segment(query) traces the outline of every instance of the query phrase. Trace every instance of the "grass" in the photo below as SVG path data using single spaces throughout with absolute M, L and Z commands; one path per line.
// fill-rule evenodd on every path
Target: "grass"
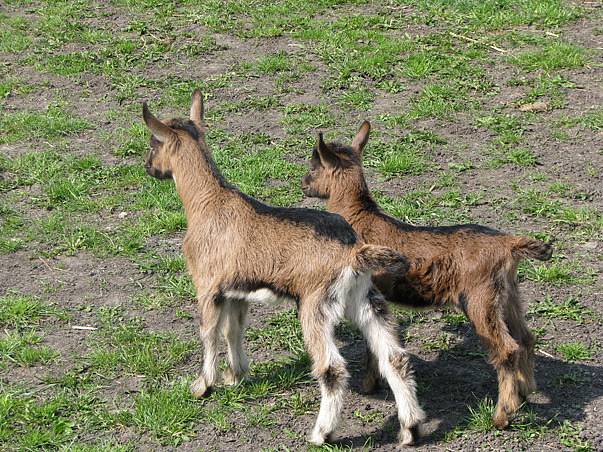
M 482 400 L 478 401 L 477 406 L 468 406 L 469 416 L 467 423 L 467 427 L 471 430 L 479 432 L 486 432 L 494 430 L 493 417 L 495 408 L 495 404 L 491 399 L 487 398 Z
M 554 319 L 571 320 L 580 324 L 585 323 L 587 319 L 592 318 L 594 314 L 592 310 L 583 306 L 576 298 L 570 297 L 560 302 L 554 301 L 552 297 L 548 296 L 545 299 L 537 303 L 531 304 L 529 311 L 530 314 L 536 317 Z
M 42 139 L 55 140 L 62 137 L 73 135 L 92 128 L 92 125 L 86 120 L 78 117 L 70 113 L 63 107 L 59 105 L 49 105 L 45 111 L 22 111 L 11 113 L 0 110 L 0 128 L 4 131 L 0 139 L 0 144 L 7 144 L 17 142 L 23 140 Z
M 409 113 L 410 119 L 435 118 L 445 119 L 451 117 L 453 113 L 467 107 L 468 102 L 465 94 L 462 89 L 447 85 L 441 84 L 432 84 L 427 86 L 416 96 L 411 101 Z
M 264 328 L 249 328 L 246 334 L 246 338 L 249 344 L 253 347 L 264 348 L 268 347 L 272 350 L 283 350 L 296 355 L 303 354 L 305 349 L 299 321 L 297 318 L 297 313 L 293 310 L 288 310 L 277 313 L 268 319 Z
M 114 326 L 106 323 L 101 334 L 97 339 L 97 343 L 88 358 L 91 365 L 100 371 L 113 373 L 122 372 L 134 375 L 141 375 L 150 383 L 157 382 L 158 379 L 168 376 L 178 365 L 186 361 L 191 354 L 197 349 L 197 342 L 192 340 L 181 340 L 173 334 L 162 332 L 151 332 L 144 330 L 137 322 L 121 322 Z
M 567 342 L 569 343 L 559 344 L 556 348 L 557 352 L 561 354 L 565 360 L 574 362 L 575 361 L 583 361 L 592 359 L 595 353 L 595 347 L 590 347 L 581 342 Z
M 588 58 L 585 49 L 576 45 L 563 42 L 554 42 L 541 49 L 523 52 L 511 57 L 510 61 L 525 71 L 531 71 L 542 70 L 549 71 L 563 69 L 570 69 L 582 67 L 587 64 Z
M 313 135 L 316 130 L 320 128 L 326 128 L 334 125 L 335 121 L 333 116 L 325 105 L 320 104 L 318 105 L 290 104 L 285 107 L 284 112 L 283 123 L 288 133 L 294 135 L 309 134 Z
M 38 326 L 42 320 L 54 317 L 55 319 L 64 320 L 68 317 L 64 311 L 51 304 L 45 303 L 36 298 L 15 292 L 10 292 L 5 295 L 0 297 L 0 325 L 11 328 L 18 329 L 24 329 Z
M 0 337 L 0 366 L 5 366 L 15 364 L 25 367 L 42 364 L 48 364 L 54 361 L 60 354 L 48 346 L 38 345 L 43 341 L 42 337 L 32 332 L 18 333 L 20 332 L 4 332 Z
M 135 406 L 129 420 L 142 431 L 150 433 L 162 442 L 176 446 L 189 439 L 192 435 L 195 424 L 204 420 L 202 405 L 191 396 L 187 382 L 181 381 L 168 388 L 163 388 L 152 391 L 142 391 L 134 400 Z
M 104 422 L 105 412 L 102 405 L 99 401 L 87 394 L 75 395 L 65 391 L 60 391 L 54 395 L 44 398 L 38 398 L 34 395 L 21 389 L 3 386 L 0 397 L 0 418 L 2 427 L 0 431 L 0 441 L 6 444 L 10 444 L 18 450 L 55 449 L 61 446 L 66 446 L 77 438 L 81 431 L 98 428 Z
M 592 273 L 582 271 L 570 262 L 564 261 L 554 261 L 548 264 L 536 264 L 527 261 L 520 263 L 519 275 L 531 281 L 555 285 L 580 284 L 582 285 L 591 283 L 593 279 Z M 581 277 L 576 274 L 581 272 Z

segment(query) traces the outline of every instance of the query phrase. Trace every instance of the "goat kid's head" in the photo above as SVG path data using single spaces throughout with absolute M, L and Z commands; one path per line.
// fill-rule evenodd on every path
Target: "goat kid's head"
M 368 141 L 371 126 L 368 121 L 363 121 L 350 147 L 336 142 L 326 143 L 324 142 L 322 133 L 319 133 L 317 143 L 312 152 L 309 173 L 302 178 L 302 192 L 307 196 L 328 199 L 341 184 L 347 184 L 351 181 L 360 182 L 364 180 L 362 169 L 362 152 Z
M 150 112 L 146 102 L 143 103 L 143 118 L 152 135 L 150 142 L 150 150 L 145 159 L 145 168 L 148 174 L 159 179 L 171 179 L 173 175 L 173 159 L 177 154 L 180 147 L 184 145 L 195 145 L 203 136 L 203 103 L 202 94 L 198 89 L 193 92 L 189 119 L 172 119 L 161 121 Z

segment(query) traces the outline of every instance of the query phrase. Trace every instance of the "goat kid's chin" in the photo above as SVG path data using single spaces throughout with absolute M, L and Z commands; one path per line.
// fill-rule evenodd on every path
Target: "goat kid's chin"
M 147 166 L 146 169 L 147 174 L 148 174 L 153 177 L 162 180 L 169 179 L 173 179 L 173 176 L 171 171 L 163 171 L 159 170 L 156 168 L 151 166 Z
M 306 186 L 302 185 L 301 190 L 304 196 L 312 198 L 328 199 L 328 195 L 324 195 L 320 193 L 316 190 L 309 186 Z

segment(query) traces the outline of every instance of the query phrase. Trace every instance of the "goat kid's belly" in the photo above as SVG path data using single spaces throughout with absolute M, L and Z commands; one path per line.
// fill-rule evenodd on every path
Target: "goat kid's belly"
M 296 303 L 295 299 L 286 295 L 280 294 L 277 293 L 268 288 L 262 288 L 252 291 L 248 291 L 233 289 L 224 291 L 224 297 L 233 299 L 244 300 L 250 303 L 261 303 L 271 305 L 275 305 L 283 303 Z

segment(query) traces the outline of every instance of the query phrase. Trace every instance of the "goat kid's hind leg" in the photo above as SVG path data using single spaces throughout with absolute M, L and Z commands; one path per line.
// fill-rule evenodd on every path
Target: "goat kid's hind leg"
M 365 375 L 362 380 L 361 389 L 362 393 L 367 394 L 371 394 L 375 392 L 379 387 L 380 381 L 380 374 L 379 370 L 378 361 L 376 357 L 372 352 L 367 342 L 366 347 Z
M 248 360 L 243 347 L 243 340 L 246 323 L 248 304 L 247 300 L 230 299 L 225 301 L 223 317 L 223 334 L 227 343 L 229 367 L 224 373 L 224 383 L 227 385 L 234 385 L 239 383 L 248 371 L 249 365 Z
M 224 299 L 218 291 L 207 291 L 202 294 L 198 294 L 198 299 L 200 314 L 200 335 L 204 350 L 203 365 L 201 374 L 191 385 L 190 389 L 193 396 L 199 398 L 207 394 L 216 381 L 217 360 L 217 347 L 219 332 L 219 327 L 222 320 L 222 316 L 224 305 Z
M 419 426 L 426 417 L 418 402 L 416 394 L 416 385 L 408 354 L 400 345 L 384 299 L 376 290 L 371 289 L 368 293 L 359 293 L 356 299 L 349 300 L 346 312 L 347 317 L 358 325 L 368 342 L 370 349 L 377 359 L 380 373 L 385 377 L 394 394 L 398 410 L 398 416 L 400 424 L 400 445 L 410 445 L 415 442 L 419 432 Z
M 309 440 L 312 444 L 320 445 L 329 440 L 338 423 L 343 404 L 343 396 L 347 386 L 348 374 L 345 361 L 338 351 L 334 341 L 334 328 L 342 316 L 343 310 L 338 300 L 329 300 L 326 304 L 327 297 L 323 294 L 319 294 L 309 299 L 302 300 L 300 304 L 300 320 L 307 349 L 312 359 L 313 365 L 312 375 L 318 380 L 321 392 L 321 402 L 318 416 Z
M 506 323 L 511 334 L 520 346 L 520 350 L 517 368 L 516 369 L 516 377 L 520 396 L 524 398 L 536 390 L 536 384 L 534 376 L 534 355 L 535 337 L 528 327 L 518 293 L 514 291 L 509 296 L 507 307 Z
M 501 305 L 503 302 L 493 289 L 469 297 L 468 315 L 472 322 L 479 337 L 488 349 L 491 363 L 496 369 L 498 377 L 498 399 L 493 420 L 495 427 L 503 429 L 509 425 L 509 416 L 515 412 L 521 404 L 518 391 L 517 372 L 520 347 L 510 333 L 504 318 L 505 306 Z

